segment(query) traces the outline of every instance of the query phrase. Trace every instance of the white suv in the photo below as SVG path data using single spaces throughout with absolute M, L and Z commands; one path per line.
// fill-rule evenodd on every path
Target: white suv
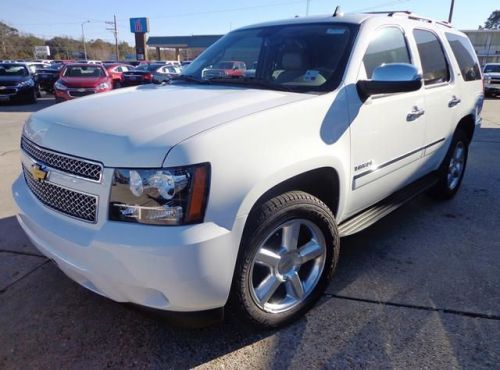
M 37 112 L 26 122 L 21 140 L 23 173 L 12 187 L 19 210 L 19 222 L 36 247 L 58 265 L 69 277 L 89 289 L 119 302 L 129 302 L 166 311 L 219 313 L 227 305 L 252 322 L 264 326 L 279 326 L 301 316 L 322 294 L 338 262 L 340 237 L 362 230 L 422 191 L 444 200 L 456 194 L 463 176 L 469 147 L 483 103 L 483 85 L 477 59 L 468 38 L 448 24 L 421 18 L 405 11 L 301 18 L 252 26 L 229 32 L 190 64 L 179 78 L 166 85 L 146 85 L 78 99 Z M 203 79 L 202 71 L 224 60 L 237 60 L 256 67 L 253 76 L 222 75 Z

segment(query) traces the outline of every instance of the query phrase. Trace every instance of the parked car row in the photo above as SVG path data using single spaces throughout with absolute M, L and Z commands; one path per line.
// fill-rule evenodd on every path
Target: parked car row
M 41 96 L 41 90 L 54 95 L 57 102 L 68 100 L 87 95 L 109 91 L 124 86 L 133 86 L 151 83 L 164 83 L 181 74 L 182 68 L 180 62 L 141 62 L 136 66 L 131 64 L 109 61 L 102 62 L 101 61 L 53 61 L 49 63 L 42 61 L 24 62 L 8 61 L 0 64 L 0 101 L 21 101 L 35 103 L 37 98 Z

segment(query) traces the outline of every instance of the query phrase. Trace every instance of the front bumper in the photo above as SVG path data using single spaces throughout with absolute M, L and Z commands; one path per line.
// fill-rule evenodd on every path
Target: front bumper
M 497 93 L 495 94 L 500 94 L 500 85 L 494 85 L 490 84 L 485 86 L 484 90 L 486 94 Z
M 21 87 L 23 88 L 15 87 L 7 87 L 4 89 L 0 90 L 0 102 L 5 101 L 13 101 L 27 99 L 33 96 L 34 90 L 35 88 L 31 86 L 27 87 Z
M 118 302 L 129 302 L 152 308 L 171 311 L 188 312 L 208 310 L 224 306 L 229 295 L 243 222 L 243 218 L 236 220 L 233 232 L 209 222 L 196 225 L 172 227 L 153 226 L 106 221 L 95 225 L 72 219 L 45 206 L 33 196 L 22 175 L 13 183 L 12 192 L 19 210 L 18 221 L 32 242 L 44 255 L 53 260 L 66 275 L 86 288 Z
M 109 91 L 113 89 L 104 89 L 98 90 L 94 88 L 69 88 L 66 90 L 61 90 L 54 88 L 54 93 L 56 100 L 61 101 L 69 100 L 81 97 L 92 95 Z

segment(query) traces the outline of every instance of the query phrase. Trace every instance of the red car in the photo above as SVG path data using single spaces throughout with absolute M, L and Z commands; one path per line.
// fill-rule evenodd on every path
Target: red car
M 247 69 L 245 62 L 239 61 L 221 61 L 214 65 L 204 69 L 202 72 L 202 77 L 203 79 L 231 77 L 235 78 L 244 77 Z
M 122 63 L 104 63 L 103 65 L 112 79 L 113 81 L 113 88 L 117 88 L 121 87 L 121 83 L 122 75 L 123 72 L 127 72 L 132 70 L 136 67 Z
M 54 93 L 56 98 L 56 102 L 59 102 L 87 95 L 109 91 L 113 89 L 113 82 L 107 71 L 102 65 L 90 64 L 71 64 L 64 67 L 61 72 L 59 78 L 54 85 Z

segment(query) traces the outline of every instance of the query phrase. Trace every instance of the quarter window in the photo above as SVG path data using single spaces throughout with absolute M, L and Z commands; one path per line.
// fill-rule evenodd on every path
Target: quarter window
M 388 63 L 411 63 L 409 51 L 403 34 L 399 28 L 393 27 L 387 27 L 377 31 L 374 37 L 370 43 L 363 59 L 367 77 L 370 79 L 375 68 Z
M 469 41 L 466 37 L 450 33 L 446 33 L 446 37 L 449 43 L 461 71 L 462 76 L 465 81 L 479 80 L 481 77 L 480 69 L 476 58 L 474 50 L 471 45 Z
M 428 31 L 415 29 L 413 32 L 419 53 L 423 71 L 423 79 L 425 85 L 431 85 L 449 81 L 450 77 L 449 67 L 441 44 L 436 35 Z

